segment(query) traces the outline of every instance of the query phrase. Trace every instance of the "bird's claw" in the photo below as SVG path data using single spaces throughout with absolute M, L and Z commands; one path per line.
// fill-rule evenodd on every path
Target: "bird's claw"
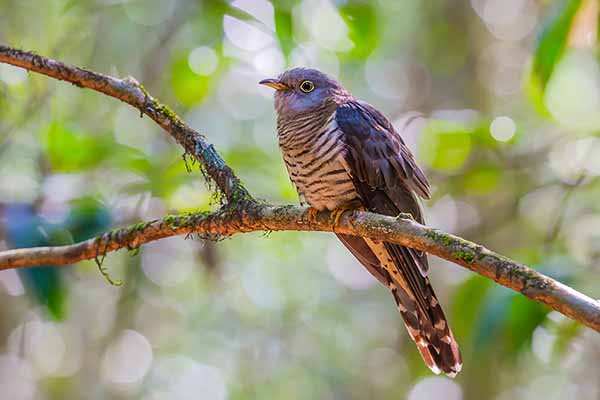
M 310 207 L 307 212 L 307 218 L 308 222 L 312 223 L 316 222 L 318 212 L 319 212 L 316 208 Z
M 344 212 L 352 210 L 348 208 L 340 208 L 338 209 L 332 210 L 330 214 L 330 220 L 333 224 L 334 228 L 335 227 L 339 226 L 340 220 Z
M 409 219 L 414 221 L 415 219 L 411 213 L 400 212 L 396 217 L 396 219 Z

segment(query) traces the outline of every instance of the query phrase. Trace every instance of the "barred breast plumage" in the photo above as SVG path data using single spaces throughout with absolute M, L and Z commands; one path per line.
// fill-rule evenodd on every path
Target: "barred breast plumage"
M 302 201 L 319 210 L 332 210 L 356 200 L 358 196 L 354 185 L 343 164 L 343 155 L 344 149 L 342 133 L 337 124 L 334 111 L 328 115 L 308 116 L 286 121 L 279 121 L 278 126 L 279 144 L 283 154 L 284 161 L 291 179 L 295 186 Z

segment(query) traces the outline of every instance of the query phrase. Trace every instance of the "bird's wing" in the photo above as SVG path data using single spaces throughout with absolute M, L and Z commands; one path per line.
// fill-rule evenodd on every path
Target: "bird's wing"
M 417 165 L 413 155 L 387 118 L 374 108 L 366 103 L 356 101 L 340 105 L 336 112 L 336 121 L 342 130 L 347 136 L 348 157 L 352 165 L 354 176 L 374 188 L 385 188 L 393 190 L 399 186 L 408 188 L 424 199 L 430 199 L 430 186 L 424 173 Z M 405 125 L 410 125 L 412 118 L 420 118 L 418 114 L 406 120 Z
M 391 124 L 384 116 L 368 104 L 357 102 L 351 102 L 337 107 L 336 122 L 343 133 L 346 149 L 344 161 L 346 169 L 351 176 L 364 206 L 370 211 L 395 216 L 402 212 L 410 213 L 419 223 L 424 221 L 415 193 L 424 198 L 429 198 L 429 185 L 424 174 L 417 165 L 413 156 Z M 427 277 L 428 264 L 426 254 L 419 251 L 394 244 L 367 239 L 338 235 L 344 244 L 373 275 L 390 289 L 410 335 L 415 342 L 426 364 L 436 373 L 443 372 L 451 376 L 459 372 L 462 364 L 458 347 L 442 310 Z
M 400 212 L 409 213 L 420 223 L 424 222 L 420 207 L 414 193 L 427 200 L 430 196 L 430 189 L 426 176 L 418 166 L 412 154 L 392 125 L 381 113 L 368 104 L 356 101 L 340 105 L 336 112 L 336 122 L 344 135 L 346 151 L 344 160 L 346 169 L 351 176 L 364 204 L 371 211 L 386 215 L 397 216 Z M 424 253 L 411 249 L 407 249 L 424 277 L 427 273 L 428 267 L 427 259 Z M 410 118 L 404 125 L 410 124 Z

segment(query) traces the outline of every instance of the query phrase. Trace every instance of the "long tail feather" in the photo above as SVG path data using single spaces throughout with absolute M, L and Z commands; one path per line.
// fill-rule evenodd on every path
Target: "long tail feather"
M 453 378 L 462 369 L 462 362 L 458 346 L 428 278 L 422 272 L 427 271 L 425 254 L 418 258 L 414 257 L 417 253 L 408 252 L 406 248 L 389 243 L 365 239 L 374 255 L 378 258 L 381 268 L 389 279 L 388 286 L 392 293 L 410 336 L 415 343 L 424 361 L 435 374 L 442 372 Z M 424 267 L 420 268 L 417 263 L 423 263 Z
M 343 235 L 338 235 L 339 239 L 380 282 L 389 288 L 396 303 L 410 337 L 415 343 L 426 365 L 436 374 L 443 372 L 453 378 L 462 368 L 461 357 L 458 346 L 428 278 L 423 272 L 427 272 L 426 255 L 395 245 L 358 237 Z
M 442 372 L 453 378 L 462 370 L 462 361 L 458 345 L 448 324 L 445 316 L 434 293 L 430 290 L 429 312 L 424 312 L 412 298 L 402 289 L 390 282 L 390 288 L 409 335 L 416 345 L 426 365 L 436 374 Z

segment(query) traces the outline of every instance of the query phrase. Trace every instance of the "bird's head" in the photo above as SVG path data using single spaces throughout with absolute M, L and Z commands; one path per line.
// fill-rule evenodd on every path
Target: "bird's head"
M 340 102 L 351 95 L 333 77 L 314 69 L 302 68 L 294 68 L 283 73 L 277 78 L 263 80 L 258 83 L 274 88 L 276 90 L 275 97 L 275 109 L 279 116 L 292 117 L 296 115 L 323 110 Z

